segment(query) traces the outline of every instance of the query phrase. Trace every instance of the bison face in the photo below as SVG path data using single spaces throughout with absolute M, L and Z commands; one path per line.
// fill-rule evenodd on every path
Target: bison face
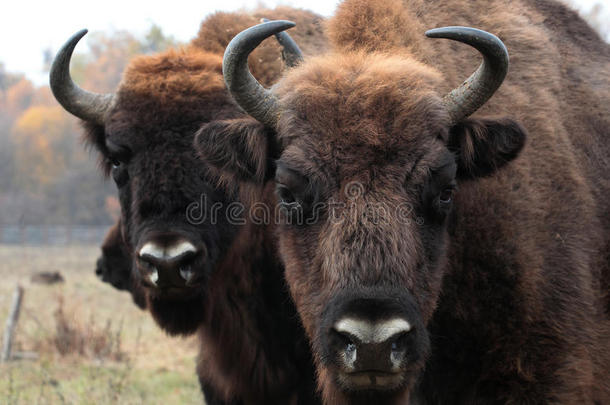
M 155 104 L 140 108 L 155 101 L 121 89 L 103 127 L 87 124 L 89 139 L 94 139 L 103 157 L 105 167 L 117 186 L 121 208 L 121 220 L 125 247 L 131 258 L 132 274 L 138 289 L 143 289 L 153 316 L 166 331 L 173 334 L 185 334 L 193 332 L 202 323 L 208 283 L 235 238 L 237 226 L 232 224 L 226 211 L 235 197 L 216 186 L 200 163 L 192 145 L 198 126 L 207 119 L 205 115 L 190 116 L 179 112 L 184 106 L 179 103 L 163 105 Z M 209 106 L 201 106 L 201 111 L 210 111 Z
M 118 188 L 125 241 L 133 258 L 133 272 L 140 286 L 146 290 L 150 307 L 162 326 L 172 333 L 191 332 L 203 319 L 202 303 L 206 296 L 207 283 L 236 235 L 236 226 L 231 224 L 226 211 L 234 196 L 224 192 L 213 184 L 192 148 L 193 139 L 198 125 L 205 117 L 189 120 L 188 115 L 173 111 L 175 117 L 165 113 L 160 105 L 141 111 L 139 106 L 148 102 L 129 92 L 119 92 L 115 105 L 109 114 L 103 129 L 103 151 L 107 167 Z
M 214 188 L 202 169 L 192 148 L 195 127 L 185 134 L 168 130 L 155 134 L 143 134 L 128 121 L 122 122 L 121 117 L 127 114 L 119 106 L 116 113 L 111 115 L 106 129 L 105 140 L 111 167 L 110 172 L 118 187 L 126 238 L 134 253 L 135 265 L 142 284 L 154 296 L 174 296 L 187 297 L 194 294 L 200 294 L 204 285 L 233 235 L 233 229 L 227 221 L 226 208 L 230 197 Z
M 354 66 L 336 71 L 338 60 L 329 61 L 327 66 L 306 66 L 312 69 L 289 76 L 277 90 L 283 113 L 278 124 L 278 134 L 283 150 L 277 165 L 276 178 L 278 197 L 286 207 L 279 234 L 280 252 L 286 266 L 286 278 L 315 352 L 322 391 L 330 403 L 366 398 L 387 401 L 404 399 L 424 364 L 429 350 L 429 341 L 426 325 L 434 310 L 446 260 L 448 223 L 457 186 L 457 161 L 446 145 L 448 120 L 440 99 L 431 89 L 436 76 L 420 66 L 372 58 L 367 61 L 370 66 L 364 70 L 354 56 Z M 386 69 L 390 69 L 402 81 L 390 80 Z
M 313 60 L 284 79 L 276 90 L 282 113 L 277 128 L 283 151 L 277 165 L 276 178 L 278 197 L 287 207 L 279 234 L 281 255 L 286 266 L 286 278 L 315 352 L 322 391 L 330 404 L 364 398 L 396 402 L 405 401 L 426 359 L 429 349 L 429 339 L 426 327 L 435 309 L 447 261 L 454 204 L 459 203 L 459 184 L 490 173 L 516 156 L 523 145 L 524 131 L 510 120 L 464 120 L 453 126 L 441 98 L 434 90 L 438 83 L 437 72 L 410 59 L 381 56 L 343 55 Z
M 435 310 L 448 260 L 455 204 L 460 202 L 459 185 L 492 173 L 517 156 L 524 143 L 525 133 L 519 125 L 509 120 L 471 120 L 463 118 L 453 124 L 452 112 L 436 90 L 442 81 L 437 71 L 410 58 L 378 55 L 349 54 L 316 58 L 293 70 L 274 89 L 274 116 L 279 117 L 274 124 L 281 153 L 275 174 L 278 198 L 283 209 L 279 231 L 279 250 L 286 268 L 286 278 L 304 326 L 312 344 L 322 392 L 326 403 L 406 403 L 425 363 L 430 347 L 427 326 Z M 245 157 L 230 159 L 235 162 L 252 161 L 251 145 L 234 151 Z

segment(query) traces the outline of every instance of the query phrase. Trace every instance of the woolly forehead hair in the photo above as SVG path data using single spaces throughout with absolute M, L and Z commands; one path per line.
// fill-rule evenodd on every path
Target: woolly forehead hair
M 222 75 L 222 56 L 202 51 L 192 47 L 172 49 L 152 56 L 140 56 L 133 59 L 126 68 L 120 87 L 119 93 L 125 93 L 144 95 L 156 99 L 161 102 L 177 102 L 189 100 L 197 96 L 224 89 L 224 83 Z
M 290 113 L 282 114 L 279 125 L 280 135 L 289 137 L 301 125 L 299 121 L 303 120 L 309 123 L 313 130 L 324 129 L 325 138 L 351 131 L 360 132 L 367 123 L 384 126 L 370 132 L 383 133 L 392 136 L 393 129 L 404 129 L 412 122 L 419 122 L 444 126 L 447 118 L 437 91 L 442 77 L 437 70 L 418 61 L 407 54 L 398 56 L 381 53 L 366 54 L 362 52 L 334 54 L 308 59 L 306 63 L 287 74 L 277 87 L 280 104 Z M 380 136 L 377 141 L 384 141 Z
M 352 98 L 353 92 L 360 96 L 371 95 L 377 93 L 409 94 L 413 92 L 428 92 L 441 81 L 441 75 L 437 70 L 420 62 L 408 54 L 400 55 L 394 55 L 383 53 L 349 52 L 351 53 L 336 53 L 306 59 L 307 62 L 291 71 L 282 81 L 277 91 L 280 96 L 297 93 L 301 96 L 308 96 L 338 94 L 349 88 L 350 93 L 343 93 L 342 96 Z

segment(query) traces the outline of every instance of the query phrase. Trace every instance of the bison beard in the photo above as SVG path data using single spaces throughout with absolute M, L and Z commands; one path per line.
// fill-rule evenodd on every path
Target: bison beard
M 306 60 L 269 91 L 252 82 L 242 61 L 259 39 L 288 26 L 280 21 L 242 33 L 228 47 L 224 63 L 228 88 L 246 111 L 273 130 L 280 153 L 276 173 L 278 195 L 287 203 L 299 203 L 304 211 L 321 202 L 315 221 L 295 225 L 287 222 L 278 229 L 280 254 L 286 267 L 286 279 L 314 351 L 319 384 L 325 404 L 401 403 L 577 403 L 598 404 L 610 402 L 610 323 L 608 307 L 610 204 L 609 150 L 610 48 L 574 13 L 558 2 L 543 0 L 531 2 L 475 1 L 387 1 L 345 0 L 328 26 L 334 50 L 327 55 Z M 511 74 L 493 98 L 472 119 L 473 105 L 466 96 L 462 116 L 449 89 L 477 68 L 478 59 L 470 48 L 450 41 L 426 40 L 422 33 L 428 28 L 459 23 L 499 32 L 512 54 Z M 245 151 L 226 142 L 222 162 L 256 162 L 253 144 L 266 136 L 253 122 L 240 121 L 242 138 L 250 141 Z M 367 207 L 412 207 L 409 222 L 389 213 L 384 221 L 367 221 Z M 340 223 L 329 207 L 339 204 Z M 478 117 L 511 116 L 516 119 Z M 245 169 L 235 164 L 235 173 Z
M 248 205 L 263 201 L 273 205 L 273 187 L 268 178 L 246 177 L 230 183 L 222 181 L 227 175 L 208 165 L 192 148 L 194 135 L 203 126 L 197 139 L 206 139 L 205 124 L 219 120 L 244 118 L 244 113 L 231 99 L 224 85 L 221 72 L 222 53 L 231 32 L 236 33 L 264 17 L 290 17 L 302 23 L 295 34 L 306 53 L 323 46 L 319 17 L 309 12 L 287 8 L 278 8 L 253 15 L 217 13 L 203 22 L 198 38 L 185 48 L 136 58 L 128 65 L 117 93 L 103 96 L 87 92 L 72 84 L 68 70 L 71 51 L 83 33 L 77 34 L 58 55 L 51 71 L 51 86 L 57 99 L 66 109 L 84 120 L 85 140 L 100 152 L 104 169 L 117 184 L 121 206 L 122 242 L 116 233 L 112 243 L 121 242 L 126 253 L 123 259 L 133 261 L 131 293 L 142 292 L 157 323 L 170 334 L 199 333 L 200 345 L 197 373 L 208 404 L 320 403 L 315 391 L 313 364 L 307 343 L 283 278 L 283 270 L 276 253 L 274 231 L 271 226 L 248 223 L 238 226 L 228 221 L 227 208 L 232 201 Z M 252 60 L 252 67 L 263 82 L 270 83 L 279 75 L 281 65 L 279 48 L 271 41 Z M 187 217 L 187 206 L 201 200 L 203 195 L 208 203 L 203 208 L 207 218 L 199 224 Z M 120 271 L 119 264 L 110 269 L 103 260 L 103 272 L 110 270 L 120 286 L 127 288 L 127 272 Z M 215 203 L 223 207 L 219 211 L 211 212 Z M 104 260 L 117 254 L 104 252 Z

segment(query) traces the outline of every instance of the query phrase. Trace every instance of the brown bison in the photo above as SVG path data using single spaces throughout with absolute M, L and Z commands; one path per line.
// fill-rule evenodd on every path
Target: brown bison
M 314 352 L 319 384 L 325 404 L 366 404 L 443 403 L 483 404 L 610 403 L 610 325 L 607 303 L 610 242 L 610 112 L 610 48 L 577 15 L 557 1 L 435 0 L 385 1 L 346 0 L 328 25 L 333 52 L 309 60 L 287 73 L 272 91 L 264 89 L 248 72 L 246 57 L 262 39 L 291 25 L 276 21 L 241 32 L 227 48 L 224 61 L 225 79 L 238 104 L 273 131 L 280 156 L 275 173 L 278 197 L 287 208 L 279 232 L 279 248 L 290 290 Z M 265 135 L 257 121 L 244 119 L 202 131 L 197 144 L 203 153 L 235 147 L 233 154 L 221 162 L 253 161 L 269 146 L 257 144 Z M 429 31 L 426 36 L 454 40 L 425 39 L 426 28 L 458 24 L 477 27 L 499 34 L 511 52 L 511 72 L 501 88 L 508 66 L 508 54 L 501 40 L 486 32 L 466 27 L 446 27 Z M 460 87 L 450 90 L 475 69 L 481 54 L 484 62 Z M 239 130 L 242 136 L 218 138 L 214 134 Z M 223 139 L 225 147 L 200 141 Z
M 132 261 L 121 234 L 119 221 L 109 229 L 101 247 L 102 255 L 97 259 L 95 273 L 103 282 L 108 283 L 118 290 L 126 291 L 130 292 L 134 303 L 141 309 L 146 309 L 146 298 L 142 289 L 138 285 L 131 272 L 132 266 Z
M 136 58 L 128 65 L 117 93 L 104 95 L 91 93 L 76 86 L 69 76 L 70 56 L 84 31 L 73 36 L 58 53 L 51 71 L 51 86 L 55 96 L 65 109 L 83 120 L 86 131 L 85 140 L 101 154 L 105 169 L 117 184 L 121 209 L 121 226 L 126 253 L 132 260 L 132 277 L 145 296 L 147 306 L 158 323 L 167 333 L 184 335 L 197 332 L 200 339 L 198 375 L 208 404 L 293 403 L 317 403 L 313 365 L 306 339 L 283 278 L 283 269 L 276 254 L 275 240 L 271 225 L 253 221 L 234 209 L 268 199 L 274 195 L 272 179 L 262 179 L 254 172 L 243 183 L 217 185 L 217 168 L 207 169 L 192 147 L 194 135 L 202 125 L 213 126 L 216 121 L 242 118 L 246 116 L 232 99 L 224 84 L 222 73 L 222 52 L 231 35 L 257 22 L 261 16 L 297 18 L 302 26 L 295 33 L 305 52 L 312 53 L 321 42 L 320 17 L 303 10 L 283 9 L 260 11 L 260 16 L 217 14 L 203 22 L 199 37 L 185 48 Z M 264 51 L 250 60 L 252 68 L 267 83 L 279 75 L 281 65 L 278 46 L 270 42 L 276 56 Z M 299 56 L 283 36 L 287 57 Z

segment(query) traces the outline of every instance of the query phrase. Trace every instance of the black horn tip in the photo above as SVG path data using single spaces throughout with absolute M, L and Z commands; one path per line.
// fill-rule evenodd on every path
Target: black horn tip
M 460 36 L 476 36 L 483 37 L 488 36 L 491 38 L 499 39 L 496 36 L 486 31 L 471 27 L 463 26 L 446 26 L 444 27 L 434 28 L 426 31 L 425 34 L 427 37 L 436 38 L 456 38 Z
M 88 33 L 88 29 L 87 28 L 83 28 L 75 33 L 70 39 L 69 41 L 76 40 L 78 41 L 79 40 Z
M 285 30 L 295 27 L 297 23 L 287 20 L 270 20 L 266 18 L 261 18 L 261 23 L 252 27 L 251 27 L 244 31 L 249 31 L 254 32 L 259 30 L 263 31 L 267 33 L 272 32 L 270 33 L 276 34 Z
M 454 123 L 473 113 L 489 100 L 502 83 L 507 75 L 509 64 L 509 57 L 507 49 L 503 42 L 496 36 L 488 32 L 470 27 L 450 26 L 429 30 L 424 34 L 430 38 L 442 38 L 457 41 L 468 45 L 479 51 L 483 57 L 483 61 L 477 70 L 459 86 L 446 95 L 444 99 L 451 118 Z
M 64 74 L 63 64 L 69 61 L 76 46 L 79 41 L 88 33 L 88 29 L 85 28 L 80 30 L 74 34 L 65 42 L 57 53 L 56 57 L 53 61 L 50 71 L 50 83 L 53 91 L 54 84 L 58 82 L 54 79 L 57 75 Z
M 85 28 L 80 30 L 71 36 L 59 50 L 57 55 L 67 54 L 71 55 L 78 42 L 88 33 L 88 29 Z
M 508 64 L 509 56 L 508 51 L 504 43 L 495 35 L 486 31 L 471 27 L 457 26 L 449 26 L 445 27 L 431 29 L 425 32 L 425 35 L 430 38 L 440 38 L 449 39 L 468 44 L 485 53 L 491 51 L 496 57 L 506 61 Z
M 275 36 L 282 49 L 282 58 L 285 64 L 289 67 L 293 67 L 297 66 L 304 61 L 303 53 L 297 44 L 291 37 L 287 32 L 281 31 L 283 32 L 276 33 Z M 261 22 L 264 23 L 271 21 L 266 18 L 261 18 Z
M 87 29 L 82 29 L 71 36 L 58 51 L 56 56 L 53 60 L 49 74 L 50 83 L 50 87 L 54 96 L 64 109 L 79 118 L 88 121 L 102 124 L 105 113 L 111 105 L 113 98 L 113 94 L 99 94 L 86 91 L 77 86 L 73 81 L 70 75 L 70 63 L 73 52 L 77 44 L 88 31 Z

